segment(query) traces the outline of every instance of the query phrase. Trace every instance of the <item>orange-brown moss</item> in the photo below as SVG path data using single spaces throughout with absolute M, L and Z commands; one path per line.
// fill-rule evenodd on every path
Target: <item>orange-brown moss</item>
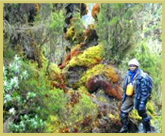
M 74 47 L 72 49 L 70 55 L 71 53 L 71 59 L 75 56 L 76 56 L 81 53 L 83 52 L 80 51 L 82 44 L 79 44 Z
M 83 128 L 84 127 L 89 126 L 92 122 L 92 117 L 89 115 L 85 117 L 81 124 Z
M 37 12 L 39 9 L 39 4 L 35 3 L 35 8 Z
M 75 92 L 73 93 L 72 94 L 70 99 L 70 103 L 72 107 L 75 107 L 73 106 L 79 102 L 80 95 L 79 92 Z
M 110 96 L 113 96 L 120 100 L 122 99 L 122 95 L 121 91 L 115 88 L 110 87 L 112 86 L 107 86 L 107 88 L 105 88 L 105 93 Z
M 95 4 L 92 9 L 92 16 L 96 21 L 97 19 L 97 14 L 98 14 L 100 9 L 99 4 Z
M 70 128 L 63 127 L 65 128 L 60 129 L 59 132 L 60 133 L 71 133 L 69 129 Z
M 115 71 L 113 67 L 109 66 L 106 66 L 104 71 L 104 75 L 109 79 L 111 79 L 112 82 L 117 82 L 118 78 L 118 76 Z
M 90 30 L 89 29 L 85 29 L 84 32 L 86 37 L 88 37 L 90 32 Z
M 86 44 L 87 42 L 87 45 L 90 41 L 95 40 L 97 41 L 98 40 L 98 36 L 95 28 L 96 28 L 96 26 L 92 24 L 88 25 L 88 28 L 84 30 L 85 39 L 84 40 Z
M 48 69 L 49 73 L 48 77 L 50 81 L 51 79 L 51 87 L 54 88 L 59 88 L 64 90 L 65 92 L 66 89 L 64 81 L 64 77 L 61 71 L 56 64 L 52 63 L 51 63 L 49 67 L 49 71 Z
M 88 80 L 86 85 L 88 90 L 92 93 L 98 90 L 99 89 L 103 89 L 107 95 L 112 96 L 120 100 L 122 99 L 122 94 L 120 89 L 118 88 L 120 88 L 117 83 L 115 88 L 114 88 L 111 83 L 105 80 L 104 77 L 98 76 L 94 76 L 96 77 L 91 78 Z
M 67 62 L 71 59 L 71 54 L 69 52 L 65 57 L 65 58 L 63 62 L 59 67 L 61 69 L 62 69 L 66 66 Z
M 63 69 L 66 65 L 73 57 L 78 55 L 82 53 L 80 50 L 82 45 L 80 44 L 77 45 L 71 49 L 71 52 L 66 55 L 63 62 L 59 67 L 61 69 Z

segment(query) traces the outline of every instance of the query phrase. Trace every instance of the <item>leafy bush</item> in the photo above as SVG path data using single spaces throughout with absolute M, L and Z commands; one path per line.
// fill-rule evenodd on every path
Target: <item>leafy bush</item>
M 48 111 L 50 115 L 47 121 L 47 132 L 59 132 L 63 129 L 66 128 L 70 129 L 70 132 L 72 132 L 71 128 L 72 129 L 77 124 L 81 124 L 85 118 L 90 117 L 91 117 L 93 122 L 96 117 L 97 113 L 97 108 L 95 104 L 91 101 L 89 96 L 85 94 L 80 95 L 78 92 L 69 91 L 68 94 L 64 94 L 63 90 L 58 89 L 54 89 L 48 93 L 48 97 L 46 101 L 45 102 L 47 103 L 48 107 Z M 77 125 L 76 129 L 83 131 L 83 127 L 82 129 L 79 125 Z
M 21 71 L 21 62 L 20 58 L 16 55 L 14 58 L 13 64 L 12 62 L 8 67 L 3 66 L 3 103 L 4 105 L 11 101 L 11 96 L 14 91 L 19 88 L 19 84 L 24 80 L 28 78 L 28 74 L 27 71 Z
M 42 99 L 44 98 L 43 93 L 45 90 L 49 90 L 49 86 L 48 82 L 45 77 L 43 70 L 39 71 L 35 68 L 37 68 L 37 65 L 32 64 L 27 61 L 22 62 L 20 58 L 16 56 L 14 62 L 10 64 L 6 69 L 5 65 L 3 69 L 4 94 L 3 92 L 4 98 L 4 108 L 3 106 L 4 113 L 4 124 L 10 118 L 12 118 L 12 120 L 8 126 L 9 126 L 8 131 L 13 132 L 21 133 L 28 132 L 44 132 L 45 123 L 46 117 L 46 112 L 44 112 L 44 107 Z
M 46 106 L 47 111 L 49 114 L 50 115 L 57 115 L 59 116 L 64 114 L 63 112 L 65 111 L 65 107 L 67 100 L 63 91 L 64 90 L 57 89 L 53 89 L 55 90 L 45 91 L 45 95 L 47 95 L 47 97 L 43 100 L 45 104 L 47 107 Z
M 18 124 L 12 123 L 14 122 L 10 123 L 10 131 L 18 133 L 26 133 L 24 132 L 28 133 L 41 132 L 43 132 L 44 124 L 43 120 L 38 117 L 38 115 L 32 116 L 26 115 L 22 115 L 24 116 L 20 116 L 20 120 L 21 120 Z

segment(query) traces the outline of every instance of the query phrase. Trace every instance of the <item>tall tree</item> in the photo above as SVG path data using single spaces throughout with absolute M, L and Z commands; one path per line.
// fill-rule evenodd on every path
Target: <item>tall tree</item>
M 103 42 L 104 48 L 103 53 L 103 57 L 108 60 L 112 63 L 119 64 L 124 57 L 126 53 L 130 48 L 131 47 L 136 44 L 139 38 L 137 33 L 140 32 L 136 30 L 138 30 L 138 26 L 137 22 L 138 18 L 138 12 L 142 9 L 142 5 L 140 4 L 109 4 L 105 3 L 107 4 L 100 4 L 100 11 L 98 15 L 97 28 L 96 28 L 100 43 L 101 42 Z

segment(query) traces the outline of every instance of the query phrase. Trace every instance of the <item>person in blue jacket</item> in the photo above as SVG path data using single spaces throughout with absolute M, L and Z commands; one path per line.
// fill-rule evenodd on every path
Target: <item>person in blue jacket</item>
M 143 118 L 142 119 L 144 133 L 147 133 L 151 131 L 150 122 L 150 117 L 147 113 L 146 109 L 146 105 L 147 101 L 150 96 L 150 91 L 149 93 L 146 86 L 145 73 L 139 67 L 139 62 L 135 59 L 133 59 L 128 62 L 129 68 L 125 77 L 124 82 L 123 92 L 122 103 L 120 111 L 120 116 L 122 127 L 120 131 L 120 133 L 126 133 L 129 131 L 128 124 L 128 115 L 131 111 L 133 108 L 134 105 L 135 107 L 135 108 L 138 112 L 139 116 Z M 127 87 L 128 85 L 132 85 L 133 90 L 132 94 L 127 94 L 128 89 L 130 91 Z

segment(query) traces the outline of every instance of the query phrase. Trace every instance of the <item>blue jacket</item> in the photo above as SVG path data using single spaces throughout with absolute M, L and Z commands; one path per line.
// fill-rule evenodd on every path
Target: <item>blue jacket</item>
M 149 96 L 150 96 L 150 91 L 149 93 L 146 85 L 146 81 L 145 79 L 146 73 L 143 72 L 143 70 L 139 69 L 139 73 L 137 75 L 134 88 L 135 98 L 134 103 L 135 101 L 135 107 L 138 111 L 139 109 L 139 103 L 141 104 L 145 104 L 144 105 L 145 108 L 145 105 Z M 129 78 L 128 71 L 126 77 L 125 75 L 123 90 L 123 94 L 122 101 L 123 103 L 126 97 L 126 89 L 128 82 Z M 142 106 L 143 108 L 143 105 L 141 105 Z

